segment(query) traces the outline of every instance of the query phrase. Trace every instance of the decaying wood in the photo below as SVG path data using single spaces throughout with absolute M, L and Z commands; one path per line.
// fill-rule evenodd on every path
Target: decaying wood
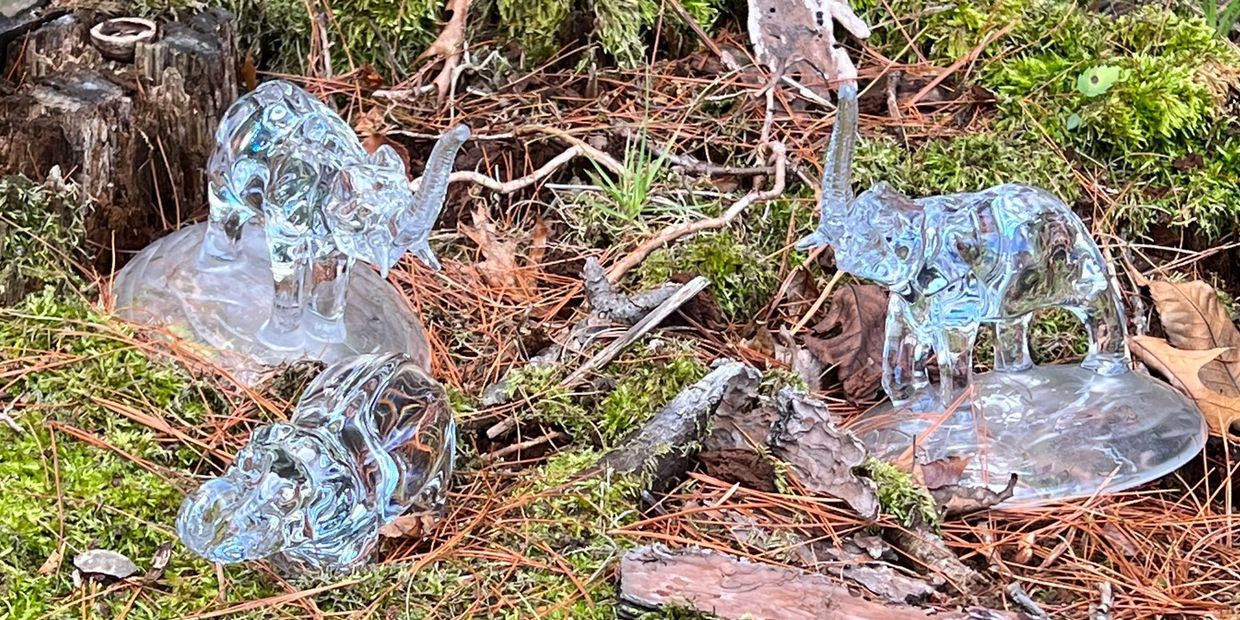
M 626 295 L 618 291 L 606 278 L 605 271 L 595 258 L 591 257 L 586 260 L 582 273 L 584 285 L 592 312 L 605 319 L 632 325 L 647 315 L 681 288 L 680 285 L 669 283 L 656 288 L 631 295 Z
M 911 606 L 872 601 L 854 593 L 825 575 L 755 562 L 715 551 L 696 548 L 671 550 L 659 543 L 634 549 L 622 558 L 620 595 L 624 617 L 632 618 L 663 606 L 689 607 L 725 619 L 751 618 L 755 620 L 900 620 L 926 618 L 961 620 L 990 618 L 997 619 L 1017 619 L 1023 616 L 1006 612 L 982 609 L 938 614 Z
M 604 456 L 593 469 L 648 476 L 656 488 L 679 477 L 687 468 L 690 462 L 694 445 L 700 442 L 717 410 L 721 408 L 747 409 L 756 401 L 762 374 L 751 366 L 733 360 L 723 360 L 716 363 L 713 371 L 700 381 L 687 388 L 633 433 L 622 441 L 620 447 Z
M 89 31 L 104 18 L 86 11 L 70 13 L 26 29 L 6 44 L 3 74 L 14 86 L 0 97 L 0 169 L 41 179 L 56 164 L 96 201 L 96 207 L 85 217 L 88 239 L 101 266 L 110 267 L 114 259 L 123 260 L 125 251 L 138 250 L 162 232 L 207 207 L 205 165 L 214 146 L 214 128 L 223 112 L 236 97 L 234 18 L 225 11 L 210 8 L 182 22 L 163 23 L 154 39 L 134 41 L 132 61 L 109 61 L 94 43 Z
M 776 456 L 788 463 L 799 481 L 810 491 L 842 499 L 865 518 L 872 519 L 878 517 L 879 505 L 875 483 L 853 472 L 863 463 L 867 455 L 864 446 L 855 436 L 834 426 L 825 403 L 785 387 L 776 397 L 779 416 L 771 430 L 769 442 Z
M 567 386 L 572 386 L 605 365 L 644 334 L 656 327 L 673 312 L 704 289 L 708 283 L 704 278 L 697 278 L 683 285 L 667 285 L 651 291 L 627 297 L 615 291 L 611 284 L 598 276 L 601 269 L 592 258 L 585 265 L 583 276 L 590 313 L 559 337 L 556 342 L 531 358 L 525 367 L 537 367 L 560 363 L 569 355 L 584 356 L 588 348 L 600 334 L 617 323 L 632 325 L 623 336 L 597 353 L 572 372 L 562 383 Z M 486 407 L 508 403 L 509 387 L 513 371 L 509 370 L 499 381 L 484 390 L 482 402 Z M 499 421 L 486 430 L 486 435 L 493 440 L 516 429 L 517 419 L 511 417 Z
M 929 571 L 939 574 L 958 591 L 966 593 L 976 587 L 986 584 L 987 580 L 984 576 L 961 562 L 959 558 L 950 550 L 939 536 L 924 526 L 908 530 L 893 530 L 890 537 L 891 543 Z
M 680 307 L 707 287 L 710 282 L 705 278 L 699 276 L 682 285 L 674 292 L 633 325 L 619 338 L 610 343 L 587 361 L 578 367 L 563 380 L 563 386 L 574 387 L 579 384 L 587 377 L 613 360 L 622 352 L 656 327 Z

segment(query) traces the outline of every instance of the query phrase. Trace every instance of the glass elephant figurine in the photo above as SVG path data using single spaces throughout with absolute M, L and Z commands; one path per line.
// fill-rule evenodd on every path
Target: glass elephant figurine
M 443 134 L 434 146 L 416 194 L 408 188 L 403 162 L 387 144 L 367 155 L 351 128 L 326 106 L 292 83 L 272 80 L 237 100 L 227 111 L 216 132 L 217 147 L 209 163 L 210 216 L 199 262 L 202 269 L 225 268 L 241 253 L 242 228 L 251 222 L 264 225 L 275 290 L 271 314 L 257 336 L 272 349 L 294 350 L 301 346 L 302 330 L 325 342 L 342 340 L 344 308 L 350 267 L 358 260 L 377 266 L 383 275 L 407 252 L 412 252 L 430 267 L 439 266 L 426 241 L 443 204 L 455 155 L 471 134 L 467 125 L 456 125 Z
M 929 384 L 925 366 L 932 350 L 940 368 L 940 401 L 951 404 L 971 382 L 973 345 L 980 323 L 994 324 L 996 371 L 1022 371 L 1032 367 L 1027 334 L 1033 312 L 1049 308 L 1064 308 L 1083 321 L 1090 345 L 1082 365 L 1106 376 L 1127 372 L 1129 360 L 1121 301 L 1108 276 L 1105 262 L 1087 227 L 1065 203 L 1043 189 L 1011 183 L 975 192 L 915 199 L 906 198 L 882 182 L 855 197 L 850 186 L 851 161 L 857 133 L 857 90 L 854 82 L 840 87 L 838 113 L 832 134 L 822 188 L 821 225 L 797 245 L 801 250 L 831 244 L 839 269 L 873 281 L 890 290 L 883 365 L 883 387 L 894 403 L 902 403 Z
M 454 466 L 455 428 L 452 412 L 444 389 L 402 354 L 362 355 L 329 367 L 308 386 L 289 421 L 258 428 L 224 475 L 208 481 L 185 499 L 175 523 L 179 537 L 192 551 L 214 562 L 229 563 L 269 558 L 286 571 L 303 573 L 349 569 L 366 561 L 379 543 L 381 526 L 407 511 L 434 512 L 442 508 Z

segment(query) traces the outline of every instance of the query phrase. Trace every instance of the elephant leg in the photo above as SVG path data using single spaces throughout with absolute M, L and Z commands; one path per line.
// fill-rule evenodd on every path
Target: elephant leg
M 902 300 L 893 295 L 889 304 L 884 352 L 882 383 L 884 390 L 894 404 L 898 406 L 908 401 L 918 390 L 923 389 L 928 385 L 928 376 L 925 368 L 928 356 L 928 346 L 918 340 L 915 333 L 906 322 Z
M 335 252 L 326 256 L 314 259 L 311 264 L 309 291 L 305 316 L 304 316 L 306 331 L 323 342 L 340 342 L 344 340 L 344 313 L 352 259 L 341 253 Z
M 258 338 L 262 343 L 275 350 L 297 350 L 303 347 L 303 334 L 301 330 L 302 304 L 302 291 L 308 267 L 308 260 L 297 256 L 298 252 L 295 243 L 290 243 L 278 238 L 268 238 L 268 244 L 271 257 L 274 288 L 273 302 L 269 317 L 259 331 Z
M 240 208 L 212 197 L 209 219 L 199 258 L 200 266 L 206 267 L 217 266 L 219 262 L 233 262 L 239 257 L 241 249 L 241 239 L 244 226 L 254 217 L 254 213 L 246 208 Z
M 939 394 L 943 405 L 948 407 L 972 383 L 972 353 L 978 325 L 974 323 L 963 326 L 945 326 L 936 336 L 934 345 L 939 366 L 940 376 Z
M 1081 366 L 1103 375 L 1116 375 L 1129 371 L 1129 352 L 1126 340 L 1126 330 L 1121 302 L 1115 291 L 1109 287 L 1093 296 L 1083 307 L 1067 308 L 1083 323 L 1089 339 L 1089 350 Z
M 1030 354 L 1028 343 L 1028 328 L 1033 315 L 1031 313 L 1017 318 L 998 321 L 994 323 L 995 329 L 994 365 L 995 371 L 1009 372 L 1022 371 L 1031 368 L 1033 364 Z

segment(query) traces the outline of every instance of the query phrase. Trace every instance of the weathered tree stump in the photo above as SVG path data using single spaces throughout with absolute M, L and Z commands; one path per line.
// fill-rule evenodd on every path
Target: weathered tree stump
M 56 164 L 95 200 L 95 209 L 84 217 L 89 248 L 100 268 L 109 269 L 124 262 L 128 255 L 206 207 L 205 167 L 213 146 L 214 128 L 226 108 L 237 96 L 235 30 L 231 14 L 214 8 L 177 22 L 161 23 L 153 40 L 135 42 L 132 63 L 106 59 L 91 38 L 90 29 L 106 18 L 83 10 L 56 16 L 47 12 L 33 19 L 29 13 L 50 10 L 36 6 L 0 24 L 0 42 L 7 40 L 2 75 L 7 83 L 0 91 L 0 171 L 42 178 Z

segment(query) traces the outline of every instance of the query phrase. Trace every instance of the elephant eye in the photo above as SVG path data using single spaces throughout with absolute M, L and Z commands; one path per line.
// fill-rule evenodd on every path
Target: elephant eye
M 906 260 L 910 253 L 908 248 L 902 246 L 896 248 L 895 253 L 897 257 L 901 260 Z

